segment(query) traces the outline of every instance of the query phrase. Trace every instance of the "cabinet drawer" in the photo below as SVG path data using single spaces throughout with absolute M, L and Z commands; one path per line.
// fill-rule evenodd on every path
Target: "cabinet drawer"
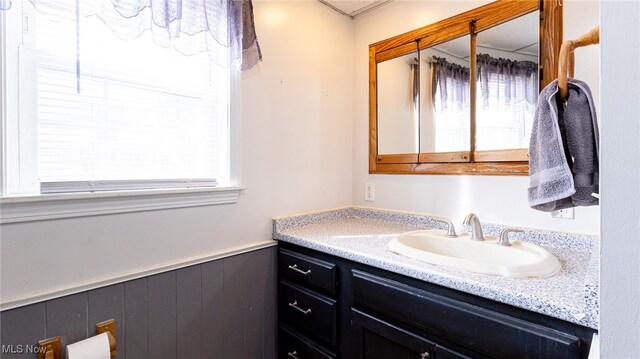
M 336 320 L 337 308 L 336 301 L 316 293 L 284 280 L 281 280 L 279 284 L 279 292 L 278 305 L 279 315 L 283 322 L 305 334 L 312 338 L 318 338 L 332 345 L 336 345 Z
M 284 249 L 280 249 L 278 261 L 278 265 L 280 275 L 294 282 L 330 293 L 332 295 L 336 293 L 336 265 L 311 257 Z
M 363 307 L 431 333 L 491 357 L 510 358 L 577 358 L 580 354 L 581 340 L 575 336 L 464 302 L 439 295 L 392 280 L 354 269 L 351 274 L 354 302 L 358 306 Z
M 294 359 L 335 359 L 335 355 L 302 335 L 283 325 L 280 329 L 279 338 L 279 358 Z

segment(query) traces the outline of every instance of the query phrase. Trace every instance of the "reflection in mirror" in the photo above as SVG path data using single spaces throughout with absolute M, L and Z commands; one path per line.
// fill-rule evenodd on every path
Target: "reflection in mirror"
M 418 75 L 418 52 L 382 62 L 377 64 L 378 94 L 378 154 L 397 154 L 418 153 L 418 115 L 419 92 Z
M 476 150 L 494 150 L 524 148 L 528 147 L 535 106 L 538 95 L 538 46 L 539 12 L 535 11 L 477 34 L 477 60 L 478 78 L 476 94 Z
M 470 126 L 470 98 L 469 75 L 470 37 L 467 35 L 420 51 L 421 94 L 420 117 L 420 153 L 469 151 L 470 142 L 469 138 Z

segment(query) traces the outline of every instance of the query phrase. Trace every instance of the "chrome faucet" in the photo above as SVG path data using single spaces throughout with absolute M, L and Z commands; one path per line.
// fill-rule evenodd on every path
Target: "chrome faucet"
M 447 225 L 447 232 L 446 237 L 456 238 L 457 236 L 454 225 L 451 221 L 447 219 L 433 218 L 436 222 L 442 223 Z
M 481 226 L 479 218 L 473 213 L 469 213 L 464 220 L 463 224 L 469 226 L 471 226 L 471 240 L 482 241 L 486 240 L 485 239 L 483 235 Z

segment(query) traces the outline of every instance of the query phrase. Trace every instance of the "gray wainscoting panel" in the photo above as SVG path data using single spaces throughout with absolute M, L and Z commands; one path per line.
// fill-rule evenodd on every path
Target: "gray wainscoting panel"
M 117 343 L 117 355 L 119 359 L 122 352 L 127 358 L 134 359 L 149 359 L 148 352 L 149 345 L 148 334 L 148 282 L 147 278 L 142 278 L 124 283 L 125 297 L 124 319 L 125 327 L 125 349 Z
M 46 337 L 62 336 L 62 344 L 64 348 L 68 344 L 82 340 L 88 337 L 88 320 L 87 316 L 88 308 L 88 299 L 87 292 L 84 292 L 51 300 L 46 302 Z
M 275 357 L 277 346 L 277 301 L 276 289 L 277 285 L 277 278 L 276 271 L 277 265 L 276 261 L 277 257 L 277 251 L 273 250 L 261 256 L 264 262 L 262 267 L 263 269 L 263 275 L 261 279 L 262 291 L 263 322 L 262 329 L 263 347 L 262 358 L 268 358 Z
M 223 278 L 224 260 L 217 261 L 206 263 L 201 266 L 202 270 L 202 330 L 203 334 L 202 349 L 202 358 L 212 359 L 219 358 L 223 347 L 223 334 L 226 329 L 221 323 L 226 308 L 222 305 L 223 291 Z
M 259 359 L 276 359 L 276 246 L 262 249 L 180 269 L 6 311 L 0 313 L 0 336 L 2 345 L 36 345 L 38 340 L 59 335 L 63 337 L 63 345 L 84 339 L 95 334 L 95 324 L 111 318 L 116 320 L 117 359 L 203 358 L 230 359 L 242 358 Z M 38 358 L 36 354 L 16 353 L 0 353 L 2 359 Z
M 122 283 L 92 290 L 88 292 L 88 335 L 92 336 L 96 334 L 95 329 L 95 324 L 111 319 L 115 319 L 116 323 L 116 343 L 124 343 L 124 285 Z M 119 359 L 126 358 L 125 352 L 121 351 L 118 356 Z
M 244 358 L 249 359 L 260 358 L 262 349 L 262 328 L 263 324 L 262 305 L 262 290 L 261 286 L 264 270 L 262 257 L 253 252 L 248 254 L 245 258 L 244 282 L 256 283 L 258 285 L 244 286 L 243 295 L 243 323 L 256 323 L 253 325 L 244 325 Z
M 176 271 L 171 271 L 152 276 L 148 278 L 148 308 L 149 356 L 150 358 L 165 359 L 177 359 L 177 304 Z
M 177 329 L 180 334 L 177 338 L 177 352 L 179 358 L 201 358 L 202 334 L 202 273 L 201 266 L 192 266 L 177 271 Z
M 45 338 L 45 323 L 46 307 L 45 303 L 39 303 L 27 306 L 15 310 L 0 312 L 0 343 L 4 346 L 3 351 L 2 358 L 22 359 L 33 358 L 33 354 L 28 354 L 26 348 L 29 345 L 34 345 L 40 340 Z
M 245 269 L 245 264 L 247 255 L 225 258 L 223 261 L 223 294 L 221 304 L 225 309 L 223 313 L 221 325 L 226 329 L 223 332 L 223 339 L 222 358 L 243 358 L 244 346 L 244 335 L 243 328 L 244 324 L 243 317 L 243 283 L 245 279 L 244 273 Z

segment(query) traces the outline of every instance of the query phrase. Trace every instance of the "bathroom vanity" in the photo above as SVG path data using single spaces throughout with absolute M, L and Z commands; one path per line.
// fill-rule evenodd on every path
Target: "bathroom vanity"
M 279 353 L 280 358 L 586 358 L 597 323 L 597 237 L 528 230 L 518 234 L 519 238 L 531 241 L 546 248 L 558 258 L 563 267 L 559 273 L 549 278 L 510 278 L 477 274 L 425 263 L 393 253 L 387 247 L 388 242 L 400 233 L 423 228 L 445 228 L 431 217 L 406 213 L 359 208 L 346 208 L 335 210 L 274 219 L 274 238 L 279 240 L 278 267 Z M 500 230 L 500 226 L 484 224 L 483 229 L 490 235 Z

